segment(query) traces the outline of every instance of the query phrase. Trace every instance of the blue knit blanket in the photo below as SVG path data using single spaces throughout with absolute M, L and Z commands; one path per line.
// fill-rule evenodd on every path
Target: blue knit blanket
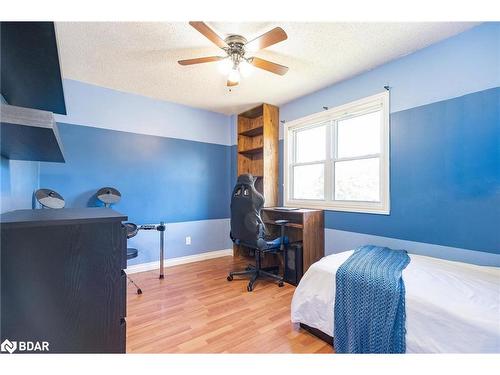
M 405 289 L 401 271 L 411 262 L 406 250 L 394 250 L 384 247 L 364 246 L 355 250 L 353 254 L 338 268 L 336 275 L 336 290 L 334 312 L 334 348 L 337 353 L 404 353 L 406 349 L 405 334 Z

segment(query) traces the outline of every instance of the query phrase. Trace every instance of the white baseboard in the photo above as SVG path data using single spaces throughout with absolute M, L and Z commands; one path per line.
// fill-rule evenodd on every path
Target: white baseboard
M 210 259 L 226 256 L 233 256 L 233 249 L 224 249 L 222 250 L 212 251 L 198 254 L 181 257 L 173 258 L 164 260 L 164 267 L 170 267 L 178 265 Z M 145 263 L 129 266 L 126 270 L 127 274 L 131 274 L 159 269 L 160 265 L 160 261 L 152 261 L 154 262 Z

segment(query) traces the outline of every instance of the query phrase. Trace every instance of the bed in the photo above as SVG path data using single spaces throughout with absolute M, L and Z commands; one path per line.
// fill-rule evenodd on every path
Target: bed
M 406 353 L 500 353 L 500 268 L 479 266 L 469 264 L 410 254 L 411 261 L 402 273 L 406 291 Z M 311 328 L 323 338 L 333 336 L 334 322 L 335 275 L 339 266 L 346 261 L 353 251 L 348 251 L 327 256 L 312 265 L 304 275 L 296 289 L 292 300 L 291 311 L 291 321 Z

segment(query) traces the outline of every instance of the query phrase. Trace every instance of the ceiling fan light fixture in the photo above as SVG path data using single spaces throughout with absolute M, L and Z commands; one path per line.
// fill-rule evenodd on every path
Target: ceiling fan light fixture
M 242 60 L 239 66 L 239 70 L 241 74 L 241 76 L 245 78 L 249 77 L 252 73 L 253 72 L 253 68 L 251 64 L 249 64 L 246 60 Z
M 240 81 L 240 73 L 238 69 L 238 67 L 233 67 L 228 76 L 228 81 L 234 83 L 239 83 Z
M 228 57 L 224 58 L 226 59 L 221 60 L 218 64 L 219 71 L 224 75 L 228 75 L 230 72 L 233 66 L 231 59 Z

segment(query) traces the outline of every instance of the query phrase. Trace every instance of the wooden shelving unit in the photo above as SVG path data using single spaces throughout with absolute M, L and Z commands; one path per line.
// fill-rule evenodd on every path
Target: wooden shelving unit
M 263 104 L 238 115 L 237 128 L 238 140 L 237 169 L 238 175 L 249 173 L 257 178 L 255 185 L 257 189 L 265 198 L 265 207 L 272 207 L 278 204 L 278 141 L 279 108 L 268 104 Z M 244 246 L 240 246 L 234 245 L 234 255 L 247 255 L 248 253 Z
M 257 190 L 263 194 L 265 199 L 265 207 L 277 206 L 278 200 L 278 135 L 279 113 L 279 108 L 268 104 L 263 104 L 238 115 L 237 131 L 238 135 L 238 175 L 246 173 L 250 173 L 257 178 L 256 185 Z

